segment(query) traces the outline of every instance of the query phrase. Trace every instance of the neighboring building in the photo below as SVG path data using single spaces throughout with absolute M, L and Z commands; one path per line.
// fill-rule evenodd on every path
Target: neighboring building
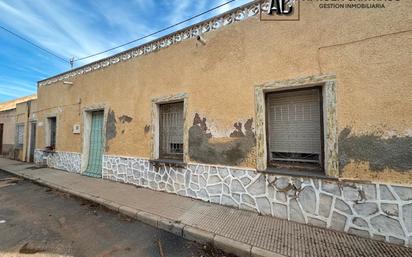
M 2 103 L 0 103 L 0 155 L 10 158 L 24 160 L 22 153 L 23 147 L 25 123 L 20 117 L 19 120 L 19 125 L 16 125 L 16 113 L 20 113 L 24 111 L 21 106 L 36 99 L 36 95 L 33 95 L 25 97 Z M 16 111 L 16 106 L 18 106 L 17 109 L 19 111 Z
M 2 156 L 10 157 L 14 156 L 13 155 L 15 132 L 16 128 L 15 127 L 15 113 L 16 109 L 14 108 L 12 109 L 8 109 L 0 111 L 0 152 Z
M 34 161 L 34 156 L 36 137 L 36 121 L 37 99 L 27 101 L 23 102 L 16 105 L 16 134 L 15 139 L 16 159 L 23 161 L 32 162 Z
M 390 2 L 396 12 L 389 15 L 387 10 L 357 11 L 344 9 L 324 11 L 316 2 L 300 2 L 300 22 L 260 21 L 261 5 L 255 2 L 144 45 L 42 81 L 38 83 L 37 140 L 36 162 L 46 160 L 50 167 L 100 178 L 108 179 L 253 211 L 281 218 L 405 245 L 412 245 L 412 102 L 410 89 L 411 77 L 410 69 L 412 48 L 409 16 L 412 5 L 410 1 Z

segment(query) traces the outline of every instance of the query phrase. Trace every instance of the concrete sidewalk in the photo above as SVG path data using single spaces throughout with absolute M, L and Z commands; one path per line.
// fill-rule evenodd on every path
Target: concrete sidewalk
M 0 169 L 62 191 L 93 201 L 137 219 L 148 224 L 182 236 L 187 239 L 205 243 L 212 243 L 216 247 L 239 256 L 270 256 L 279 257 L 283 256 L 300 257 L 329 257 L 394 256 L 412 256 L 412 248 L 408 248 L 367 239 L 343 233 L 296 223 L 265 216 L 261 216 L 255 213 L 208 203 L 172 194 L 165 193 L 100 179 L 92 178 L 57 170 L 45 168 L 38 169 L 31 163 L 26 163 L 0 158 Z

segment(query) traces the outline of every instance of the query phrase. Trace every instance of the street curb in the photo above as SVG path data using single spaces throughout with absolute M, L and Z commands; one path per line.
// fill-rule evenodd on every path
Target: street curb
M 160 216 L 154 214 L 148 213 L 144 211 L 139 211 L 135 217 L 136 217 L 136 219 L 148 225 L 150 225 L 154 227 L 158 227 L 158 221 L 160 218 Z
M 283 255 L 273 252 L 257 247 L 253 246 L 251 250 L 251 257 L 288 257 L 284 255 Z
M 235 254 L 240 257 L 250 257 L 251 255 L 251 250 L 252 246 L 241 242 L 218 235 L 216 235 L 214 239 L 214 245 L 218 248 L 226 252 L 230 253 Z
M 13 171 L 2 169 L 1 170 L 33 182 L 74 196 L 83 199 L 94 202 L 111 210 L 122 214 L 137 220 L 146 224 L 182 237 L 187 240 L 193 241 L 204 244 L 211 244 L 215 247 L 222 250 L 227 253 L 234 254 L 240 257 L 287 257 L 289 256 L 282 255 L 238 241 L 215 234 L 211 232 L 207 231 L 172 220 L 150 213 L 127 206 L 124 206 L 97 196 L 82 192 L 70 190 L 69 188 L 51 183 L 42 179 L 34 177 L 28 174 L 24 174 L 17 171 Z
M 107 208 L 113 211 L 118 212 L 119 212 L 119 210 L 121 206 L 122 205 L 118 204 L 115 202 L 108 200 L 100 198 L 102 201 L 101 205 L 102 205 Z
M 186 226 L 183 230 L 183 238 L 188 239 L 186 240 L 194 241 L 205 244 L 210 243 L 208 244 L 213 244 L 215 235 L 214 233 L 210 232 L 194 227 L 190 226 Z
M 160 218 L 158 221 L 158 228 L 169 232 L 179 236 L 182 237 L 183 237 L 183 231 L 186 225 L 166 218 Z
M 132 217 L 136 219 L 137 219 L 137 216 L 138 210 L 135 209 L 127 206 L 122 206 L 119 208 L 119 212 L 127 216 Z

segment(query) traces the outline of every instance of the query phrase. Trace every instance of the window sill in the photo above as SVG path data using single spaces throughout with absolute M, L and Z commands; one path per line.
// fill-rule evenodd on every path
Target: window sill
M 44 154 L 45 153 L 52 154 L 56 152 L 56 150 L 55 149 L 47 148 L 47 147 L 43 149 Z
M 272 167 L 268 167 L 265 171 L 260 171 L 258 172 L 270 175 L 280 175 L 296 177 L 301 177 L 316 178 L 321 179 L 338 180 L 337 178 L 328 176 L 321 170 L 313 170 L 307 171 L 309 170 L 296 169 L 276 168 Z
M 156 167 L 161 166 L 159 165 L 164 165 L 172 167 L 182 168 L 186 168 L 187 167 L 187 163 L 186 163 L 181 160 L 167 159 L 153 159 L 155 160 L 150 160 L 148 161 Z

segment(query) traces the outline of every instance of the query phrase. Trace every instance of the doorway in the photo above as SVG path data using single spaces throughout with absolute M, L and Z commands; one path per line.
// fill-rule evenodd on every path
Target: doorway
M 29 156 L 29 162 L 34 162 L 34 155 L 36 143 L 36 122 L 31 122 L 30 125 L 30 139 Z
M 84 170 L 84 175 L 101 178 L 102 176 L 102 166 L 103 144 L 103 129 L 104 111 L 91 111 L 91 122 L 89 138 L 87 139 L 89 144 L 88 149 L 88 158 L 87 167 L 85 171 Z
M 4 154 L 3 153 L 3 148 L 2 150 L 3 144 L 3 124 L 0 124 L 0 155 Z

